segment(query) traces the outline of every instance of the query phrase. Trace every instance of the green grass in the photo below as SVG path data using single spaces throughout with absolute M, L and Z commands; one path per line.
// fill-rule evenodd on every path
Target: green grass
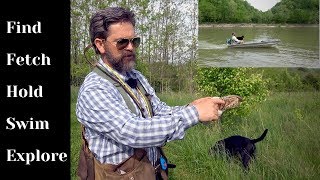
M 246 118 L 229 125 L 223 123 L 199 124 L 193 127 L 188 130 L 184 139 L 167 143 L 164 149 L 170 161 L 178 166 L 174 169 L 170 169 L 170 179 L 174 180 L 187 179 L 193 180 L 214 179 L 318 179 L 320 176 L 320 158 L 319 154 L 320 144 L 320 123 L 319 119 L 320 115 L 320 92 L 298 92 L 296 93 L 279 93 L 271 95 L 266 101 L 253 108 L 251 114 Z M 270 129 L 264 141 L 257 143 L 257 158 L 251 165 L 251 170 L 247 173 L 243 172 L 239 163 L 235 161 L 229 162 L 222 158 L 212 157 L 208 155 L 208 149 L 218 140 L 236 134 L 242 135 L 253 138 L 260 136 L 265 128 Z M 80 126 L 75 116 L 76 90 L 72 89 L 71 108 L 71 175 L 72 179 L 77 179 L 76 174 L 76 166 L 78 162 L 78 155 L 80 144 Z M 158 96 L 169 105 L 183 105 L 188 103 L 197 97 L 197 95 L 170 93 L 172 94 L 162 94 Z
M 78 180 L 76 173 L 79 155 L 79 151 L 81 143 L 81 129 L 80 124 L 77 120 L 75 111 L 76 103 L 77 98 L 78 88 L 72 87 L 71 90 L 71 124 L 70 122 L 71 130 L 71 134 L 70 147 L 71 151 L 70 155 L 71 155 L 70 159 L 71 163 L 71 179 L 74 180 Z
M 223 124 L 197 125 L 189 130 L 184 140 L 168 143 L 166 147 L 166 151 L 171 161 L 177 164 L 177 168 L 171 171 L 172 173 L 171 179 L 253 179 L 318 179 L 320 176 L 320 156 L 318 155 L 320 147 L 319 131 L 320 103 L 320 93 L 304 92 L 306 93 L 284 93 L 274 94 L 265 102 L 254 108 L 249 117 L 228 127 Z M 257 160 L 252 164 L 251 169 L 248 173 L 244 173 L 240 167 L 236 162 L 230 164 L 226 160 L 208 156 L 208 149 L 218 140 L 236 134 L 238 134 L 253 138 L 260 136 L 265 128 L 270 129 L 264 141 L 257 144 Z

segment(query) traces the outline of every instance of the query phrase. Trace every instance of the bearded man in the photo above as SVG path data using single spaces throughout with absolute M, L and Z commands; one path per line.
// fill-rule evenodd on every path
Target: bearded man
M 77 119 L 85 128 L 84 139 L 88 144 L 88 148 L 94 158 L 94 173 L 95 179 L 167 179 L 167 177 L 159 172 L 167 171 L 168 164 L 161 147 L 170 141 L 183 139 L 186 130 L 200 122 L 214 121 L 219 119 L 218 109 L 226 102 L 218 98 L 206 97 L 195 100 L 187 105 L 170 107 L 160 100 L 146 78 L 138 71 L 134 69 L 136 62 L 136 56 L 135 52 L 140 43 L 140 38 L 135 32 L 135 22 L 134 13 L 129 10 L 119 7 L 111 7 L 99 11 L 92 16 L 90 24 L 90 33 L 91 43 L 100 58 L 95 69 L 87 75 L 79 90 L 76 108 Z

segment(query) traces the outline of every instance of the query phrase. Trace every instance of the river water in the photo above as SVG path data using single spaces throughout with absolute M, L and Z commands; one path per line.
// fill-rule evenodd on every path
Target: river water
M 198 62 L 200 66 L 219 67 L 295 67 L 320 68 L 319 51 L 319 27 L 314 27 L 309 27 L 213 27 L 200 27 L 199 30 Z M 237 36 L 245 35 L 245 42 L 256 42 L 272 40 L 279 40 L 280 42 L 275 47 L 263 48 L 228 48 L 226 45 L 226 39 L 231 37 L 231 32 L 236 32 Z

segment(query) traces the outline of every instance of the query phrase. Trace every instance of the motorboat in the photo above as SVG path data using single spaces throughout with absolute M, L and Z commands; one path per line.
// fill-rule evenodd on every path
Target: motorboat
M 280 41 L 278 40 L 274 40 L 272 41 L 268 41 L 252 42 L 246 42 L 238 44 L 228 44 L 226 45 L 230 48 L 258 48 L 273 47 L 277 45 Z

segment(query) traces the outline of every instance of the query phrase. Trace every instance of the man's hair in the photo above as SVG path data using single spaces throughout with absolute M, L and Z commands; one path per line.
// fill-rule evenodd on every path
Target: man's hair
M 129 10 L 125 9 L 121 7 L 111 7 L 104 9 L 97 12 L 92 16 L 90 23 L 90 33 L 91 43 L 92 43 L 95 50 L 96 54 L 100 54 L 93 41 L 97 38 L 106 39 L 108 36 L 108 29 L 111 24 L 122 22 L 128 22 L 135 26 L 135 16 L 133 12 Z

